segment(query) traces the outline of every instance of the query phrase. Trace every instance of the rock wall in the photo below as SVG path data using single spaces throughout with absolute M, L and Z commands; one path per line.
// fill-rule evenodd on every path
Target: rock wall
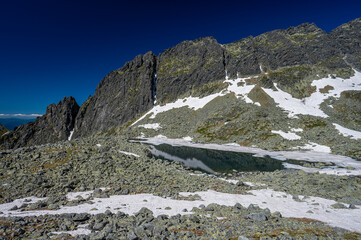
M 226 64 L 227 72 L 231 78 L 237 77 L 237 73 L 241 75 L 252 75 L 261 73 L 261 71 L 274 70 L 284 67 L 299 65 L 312 65 L 321 64 L 330 69 L 347 67 L 342 58 L 343 57 L 337 46 L 336 42 L 322 30 L 318 28 L 315 24 L 310 24 L 306 23 L 295 27 L 291 27 L 285 30 L 277 30 L 265 33 L 256 37 L 251 36 L 236 42 L 224 45 L 227 51 Z
M 76 119 L 74 137 L 87 136 L 102 131 L 107 131 L 112 128 L 117 127 L 128 121 L 133 119 L 139 114 L 143 113 L 151 108 L 154 102 L 153 89 L 155 77 L 156 63 L 156 58 L 153 53 L 149 52 L 144 55 L 140 55 L 136 57 L 131 61 L 127 63 L 121 68 L 110 73 L 100 82 L 96 89 L 94 96 L 90 97 L 81 107 Z
M 4 134 L 9 131 L 9 130 L 2 125 L 0 123 L 0 137 Z
M 361 72 L 361 17 L 352 21 L 342 25 L 329 33 L 330 38 L 337 43 L 337 48 L 341 51 L 344 56 L 344 60 L 354 68 Z
M 162 103 L 175 100 L 181 95 L 185 93 L 191 93 L 193 89 L 195 89 L 209 82 L 224 79 L 225 77 L 225 67 L 224 56 L 225 52 L 221 45 L 212 37 L 208 37 L 190 41 L 185 41 L 172 48 L 166 50 L 157 57 L 157 80 L 156 78 L 157 100 Z

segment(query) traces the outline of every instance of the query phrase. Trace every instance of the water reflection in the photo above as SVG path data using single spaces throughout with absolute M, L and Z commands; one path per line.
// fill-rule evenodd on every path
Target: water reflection
M 269 157 L 254 157 L 253 154 L 247 153 L 234 152 L 190 147 L 182 146 L 174 146 L 166 144 L 162 144 L 158 145 L 151 145 L 150 151 L 154 157 L 174 161 L 178 161 L 191 168 L 210 173 L 219 172 L 229 172 L 234 169 L 238 171 L 274 171 L 278 169 L 283 169 L 282 161 L 277 160 Z

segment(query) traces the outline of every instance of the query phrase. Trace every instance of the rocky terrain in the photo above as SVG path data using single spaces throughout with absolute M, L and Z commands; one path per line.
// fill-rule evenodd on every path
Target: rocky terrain
M 287 29 L 273 31 L 227 44 L 220 44 L 212 37 L 183 42 L 157 56 L 150 52 L 137 56 L 121 68 L 110 73 L 99 83 L 93 96 L 79 106 L 73 97 L 66 97 L 57 104 L 49 104 L 45 115 L 12 131 L 0 127 L 0 239 L 236 239 L 360 239 L 361 189 L 358 162 L 361 158 L 361 19 L 357 19 L 326 33 L 313 24 L 305 24 Z M 269 172 L 239 172 L 235 170 L 224 173 L 205 174 L 188 168 L 177 162 L 171 162 L 153 157 L 147 145 L 127 141 L 132 138 L 148 139 L 153 137 L 165 140 L 176 139 L 197 143 L 230 144 L 238 148 L 249 147 L 277 152 L 282 151 L 289 153 L 308 150 L 320 152 L 332 160 L 312 161 L 307 156 L 302 160 L 292 160 L 293 167 Z M 335 169 L 333 173 L 321 174 L 316 171 Z M 355 163 L 353 167 L 345 164 L 344 160 Z M 336 174 L 340 168 L 344 174 Z
M 268 173 L 256 172 L 251 173 L 235 172 L 219 175 L 203 175 L 186 168 L 177 162 L 170 162 L 148 157 L 147 146 L 136 143 L 128 143 L 124 137 L 99 137 L 80 139 L 1 152 L 0 235 L 3 239 L 66 239 L 70 238 L 81 239 L 150 239 L 154 238 L 173 239 L 185 238 L 200 239 L 258 239 L 262 238 L 305 239 L 329 238 L 334 239 L 359 239 L 361 234 L 339 228 L 331 227 L 312 217 L 316 215 L 308 211 L 309 218 L 305 218 L 301 213 L 292 217 L 282 217 L 283 213 L 243 203 L 217 204 L 217 198 L 213 199 L 214 203 L 207 204 L 208 200 L 201 194 L 211 190 L 224 194 L 231 193 L 248 198 L 258 191 L 270 187 L 290 195 L 290 202 L 304 203 L 305 209 L 298 209 L 298 212 L 307 211 L 307 207 L 313 206 L 315 211 L 324 204 L 305 200 L 307 196 L 321 197 L 335 200 L 334 205 L 327 211 L 339 211 L 345 209 L 349 211 L 358 211 L 361 201 L 360 176 L 339 176 L 298 172 L 277 171 Z M 156 199 L 148 197 L 147 193 L 166 199 L 175 199 L 177 207 L 185 202 L 195 207 L 186 207 L 177 213 L 174 205 L 156 204 Z M 147 208 L 137 205 L 131 214 L 127 208 L 132 203 L 116 198 L 138 196 Z M 80 209 L 88 204 L 91 211 Z M 263 197 L 259 200 L 265 203 L 270 201 Z M 107 207 L 107 198 L 112 203 Z M 236 181 L 226 181 L 225 177 Z M 187 197 L 182 192 L 191 193 Z M 259 183 L 253 185 L 247 182 Z M 29 199 L 23 201 L 15 199 Z

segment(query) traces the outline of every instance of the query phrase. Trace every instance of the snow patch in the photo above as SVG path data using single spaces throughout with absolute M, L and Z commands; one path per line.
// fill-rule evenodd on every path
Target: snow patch
M 240 180 L 229 179 L 221 178 L 217 178 L 220 180 L 233 184 L 237 184 L 239 181 Z
M 192 141 L 192 137 L 188 136 L 181 138 L 186 141 Z
M 245 184 L 249 186 L 253 187 L 257 186 L 255 187 L 260 186 L 268 186 L 266 184 L 260 183 L 245 182 L 242 182 Z
M 353 174 L 349 169 L 334 167 L 328 167 L 320 169 L 318 168 L 314 168 L 304 167 L 299 165 L 287 163 L 283 163 L 283 166 L 286 168 L 291 169 L 295 169 L 304 171 L 310 173 L 315 173 L 317 172 L 321 174 L 337 175 L 341 176 L 352 175 L 359 175 L 359 173 Z
M 93 192 L 94 191 L 86 191 L 82 192 L 71 192 L 67 194 L 67 199 L 70 201 L 75 200 L 79 198 L 81 198 L 86 199 L 90 197 Z
M 248 95 L 255 86 L 256 85 L 247 85 L 245 80 L 249 78 L 236 78 L 238 79 L 231 80 L 227 80 L 224 82 L 229 84 L 226 94 L 227 93 L 233 93 L 238 97 L 236 98 L 243 97 L 247 104 L 248 103 L 254 103 L 248 96 Z
M 68 136 L 68 141 L 71 141 L 74 131 L 74 128 L 70 133 L 69 138 Z
M 216 203 L 220 205 L 233 206 L 238 203 L 246 207 L 251 204 L 255 204 L 262 208 L 269 208 L 271 212 L 279 211 L 283 217 L 309 218 L 321 221 L 333 226 L 341 227 L 353 231 L 361 232 L 361 205 L 356 205 L 357 209 L 335 209 L 331 206 L 337 202 L 335 201 L 317 197 L 308 197 L 300 196 L 301 201 L 295 201 L 292 197 L 292 195 L 270 189 L 249 190 L 247 195 L 223 193 L 210 190 L 202 192 L 184 193 L 179 194 L 183 196 L 189 196 L 192 194 L 198 194 L 202 200 L 189 201 L 185 200 L 176 200 L 168 198 L 164 198 L 150 194 L 122 195 L 111 196 L 108 198 L 95 198 L 92 204 L 86 203 L 75 206 L 63 206 L 57 210 L 46 210 L 26 211 L 22 212 L 13 210 L 11 216 L 36 216 L 48 214 L 79 213 L 89 213 L 93 214 L 104 213 L 107 209 L 114 213 L 118 211 L 133 215 L 143 207 L 150 209 L 156 217 L 162 214 L 172 216 L 178 214 L 184 215 L 191 214 L 192 207 L 198 207 L 202 204 L 207 206 L 212 203 Z M 0 217 L 10 216 L 9 203 L 7 204 L 0 204 L 0 208 L 3 212 Z M 189 212 L 181 212 L 186 208 Z
M 304 146 L 294 147 L 294 149 L 300 149 L 311 150 L 317 152 L 331 153 L 331 151 L 330 147 L 318 144 L 313 142 L 310 142 Z
M 16 213 L 14 212 L 16 211 L 8 211 L 12 208 L 16 206 L 19 207 L 25 203 L 28 204 L 35 203 L 35 202 L 44 200 L 47 198 L 39 198 L 32 196 L 31 197 L 23 198 L 14 200 L 13 202 L 8 203 L 0 204 L 0 213 L 3 212 L 7 212 L 8 215 L 11 215 L 12 212 Z M 1 218 L 1 213 L 0 216 Z
M 303 132 L 303 129 L 301 128 L 291 128 L 291 131 L 296 132 Z
M 197 110 L 202 108 L 211 101 L 217 97 L 223 96 L 230 93 L 234 93 L 239 97 L 243 96 L 244 100 L 248 103 L 255 103 L 246 96 L 256 85 L 246 85 L 246 78 L 238 78 L 233 80 L 229 80 L 226 72 L 226 78 L 225 83 L 230 83 L 227 89 L 218 93 L 212 94 L 202 98 L 189 96 L 183 99 L 179 99 L 174 102 L 163 105 L 157 105 L 155 106 L 132 124 L 131 126 L 133 126 L 150 114 L 150 119 L 154 119 L 157 114 L 171 110 L 176 108 L 187 107 L 196 111 Z M 239 83 L 243 83 L 243 86 L 238 86 Z
M 140 157 L 140 156 L 134 153 L 123 151 L 118 151 L 121 153 L 132 156 L 139 157 Z
M 57 235 L 66 233 L 64 234 L 70 234 L 71 236 L 84 235 L 89 235 L 92 231 L 88 229 L 87 228 L 89 224 L 80 224 L 82 225 L 78 225 L 77 230 L 67 231 L 56 232 L 52 232 L 52 234 Z
M 355 74 L 354 76 L 348 79 L 334 78 L 330 77 L 317 80 L 315 80 L 310 84 L 316 87 L 316 92 L 312 93 L 311 96 L 307 97 L 303 99 L 299 99 L 293 98 L 290 94 L 283 91 L 277 87 L 277 84 L 275 84 L 276 91 L 272 89 L 266 89 L 262 88 L 267 94 L 273 98 L 278 105 L 289 113 L 289 117 L 293 117 L 295 118 L 297 114 L 310 115 L 322 117 L 326 118 L 328 117 L 320 108 L 320 104 L 326 99 L 330 97 L 339 98 L 343 91 L 354 90 L 361 91 L 361 73 L 354 70 Z M 332 86 L 334 89 L 328 91 L 328 93 L 321 93 L 320 90 L 321 89 L 327 86 L 327 85 Z
M 301 139 L 301 137 L 294 133 L 290 132 L 287 133 L 282 131 L 283 130 L 277 130 L 279 131 L 273 130 L 272 129 L 272 133 L 274 133 L 278 134 L 284 138 L 284 139 L 291 140 L 297 140 Z
M 310 115 L 327 118 L 329 116 L 320 109 L 320 104 L 326 99 L 330 97 L 339 98 L 343 91 L 352 90 L 361 90 L 361 73 L 354 70 L 355 74 L 354 76 L 348 79 L 334 78 L 331 77 L 315 80 L 310 84 L 316 87 L 316 92 L 312 93 L 311 96 L 301 99 L 294 98 L 289 93 L 282 91 L 275 83 L 275 89 L 270 89 L 262 88 L 268 95 L 274 99 L 278 106 L 288 112 L 289 117 L 293 118 L 297 118 L 297 114 Z M 197 97 L 188 97 L 183 99 L 179 99 L 172 103 L 168 103 L 162 106 L 158 105 L 154 106 L 151 110 L 146 113 L 130 126 L 133 126 L 150 114 L 151 119 L 155 118 L 157 114 L 168 111 L 175 108 L 188 107 L 191 109 L 196 110 L 202 108 L 211 101 L 217 97 L 231 93 L 235 94 L 238 98 L 241 97 L 248 103 L 252 103 L 259 106 L 260 102 L 254 102 L 247 96 L 256 85 L 251 84 L 247 86 L 246 80 L 251 78 L 238 78 L 231 80 L 228 77 L 227 72 L 225 72 L 225 76 L 226 80 L 223 82 L 229 84 L 226 90 L 201 98 Z M 334 88 L 327 93 L 321 93 L 320 90 L 328 85 Z
M 159 123 L 155 123 L 151 124 L 148 124 L 138 125 L 138 127 L 142 127 L 147 129 L 151 129 L 158 130 L 162 128 Z
M 335 127 L 343 136 L 350 137 L 353 139 L 361 139 L 361 132 L 353 130 L 340 126 L 339 124 L 333 123 L 333 124 Z

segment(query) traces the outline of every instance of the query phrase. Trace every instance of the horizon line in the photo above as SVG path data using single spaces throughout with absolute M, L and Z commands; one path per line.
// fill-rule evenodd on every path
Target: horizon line
M 0 118 L 9 117 L 19 117 L 30 118 L 34 118 L 42 116 L 42 114 L 26 114 L 19 113 L 15 114 L 0 114 Z

